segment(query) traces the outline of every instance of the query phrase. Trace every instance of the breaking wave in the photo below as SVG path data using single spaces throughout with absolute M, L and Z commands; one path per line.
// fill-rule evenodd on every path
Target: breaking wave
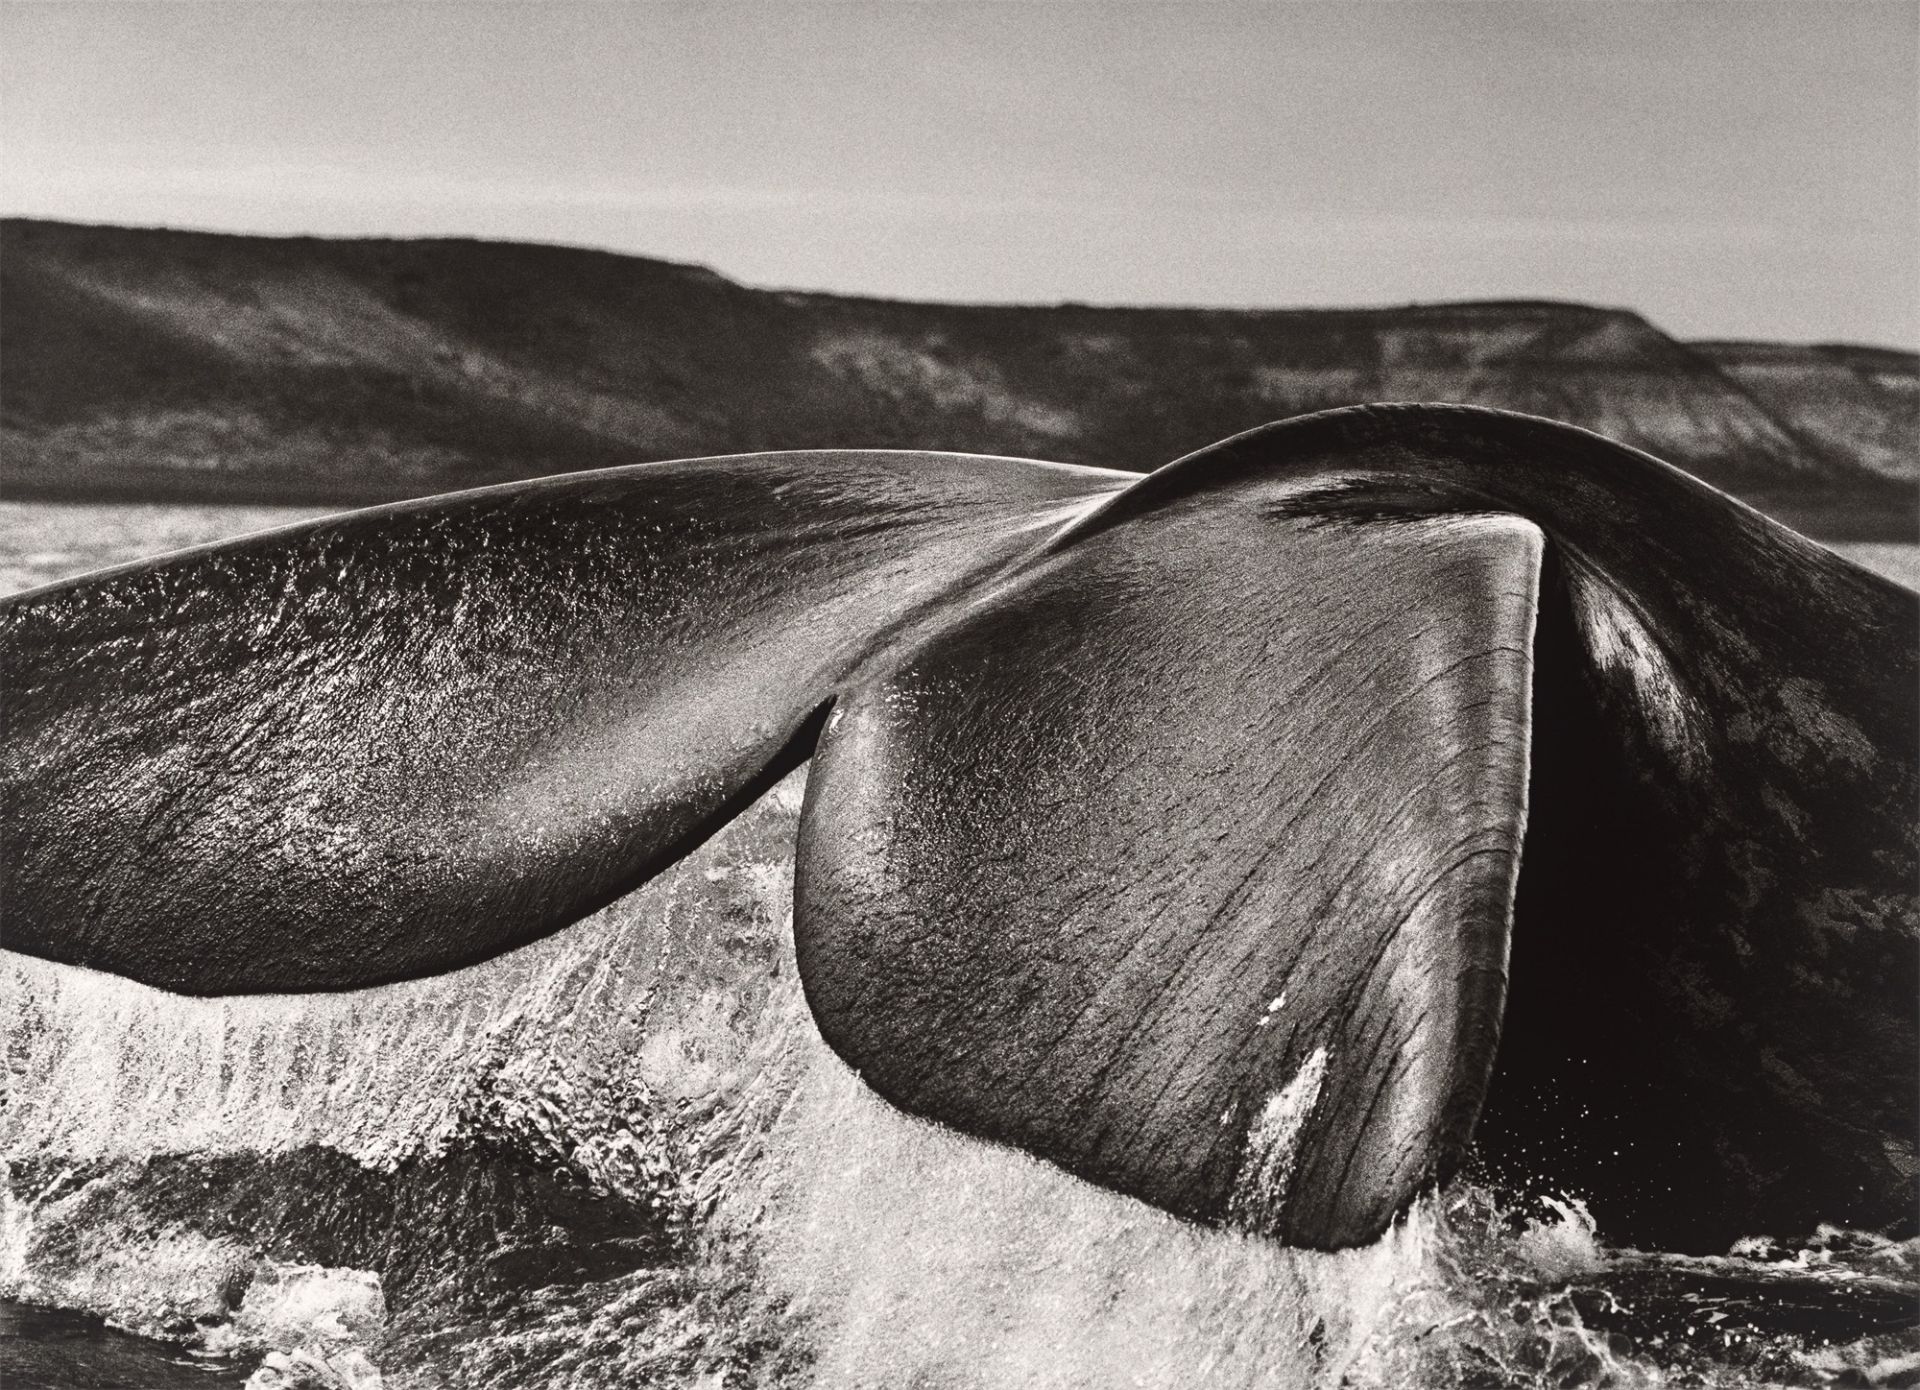
M 791 843 L 803 786 L 799 773 L 672 872 L 571 930 L 496 961 L 428 981 L 335 995 L 185 1000 L 102 974 L 4 955 L 0 983 L 8 1014 L 0 1298 L 86 1312 L 265 1383 L 392 1387 L 791 1386 L 1518 1386 L 1920 1383 L 1920 1344 L 1913 1339 L 1916 1248 L 1829 1229 L 1790 1246 L 1756 1240 L 1714 1261 L 1609 1250 L 1576 1197 L 1526 1200 L 1464 1183 L 1422 1202 L 1375 1247 L 1327 1256 L 1190 1226 L 1016 1153 L 907 1117 L 873 1096 L 817 1037 L 798 987 L 790 938 Z

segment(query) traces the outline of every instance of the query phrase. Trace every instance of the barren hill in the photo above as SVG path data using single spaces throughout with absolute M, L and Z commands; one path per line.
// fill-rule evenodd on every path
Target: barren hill
M 1312 409 L 1373 400 L 1461 401 L 1518 409 L 1580 423 L 1652 451 L 1821 535 L 1905 537 L 1915 528 L 1920 363 L 1914 355 L 1849 347 L 1679 343 L 1631 312 L 1557 303 L 1483 303 L 1340 311 L 1240 311 L 921 304 L 749 289 L 703 268 L 582 250 L 502 242 L 288 240 L 10 220 L 0 225 L 0 483 L 9 495 L 364 502 L 616 462 L 776 448 L 887 445 L 1016 454 L 1145 470 L 1242 428 Z

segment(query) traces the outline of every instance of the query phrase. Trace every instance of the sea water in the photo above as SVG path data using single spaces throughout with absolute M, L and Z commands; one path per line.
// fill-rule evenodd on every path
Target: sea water
M 0 1115 L 0 1384 L 13 1387 L 226 1384 L 419 1387 L 772 1386 L 1590 1386 L 1920 1384 L 1916 1247 L 1840 1230 L 1761 1233 L 1707 1259 L 1612 1249 L 1575 1192 L 1496 1192 L 1465 1181 L 1422 1201 L 1376 1246 L 1327 1256 L 1188 1225 L 1023 1156 L 902 1115 L 871 1094 L 817 1037 L 797 985 L 790 934 L 791 845 L 804 771 L 667 874 L 572 929 L 486 964 L 426 981 L 345 994 L 189 1000 L 93 972 L 0 953 L 7 1093 Z M 0 504 L 0 580 L 15 589 L 169 548 L 297 520 L 302 511 Z M 1855 556 L 1910 585 L 1920 573 L 1920 548 L 1875 546 Z

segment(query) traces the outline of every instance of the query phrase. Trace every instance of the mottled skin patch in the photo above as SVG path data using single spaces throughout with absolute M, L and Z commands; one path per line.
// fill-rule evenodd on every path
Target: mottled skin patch
M 1645 735 L 1656 744 L 1662 756 L 1677 767 L 1689 768 L 1703 755 L 1701 727 L 1707 717 L 1631 603 L 1599 576 L 1584 572 L 1571 576 L 1567 587 L 1574 620 L 1595 667 L 1610 684 L 1626 688 L 1640 716 Z

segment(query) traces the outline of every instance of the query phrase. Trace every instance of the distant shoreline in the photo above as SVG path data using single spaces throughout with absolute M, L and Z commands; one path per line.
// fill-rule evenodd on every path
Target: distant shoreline
M 1459 403 L 1573 423 L 1664 460 L 1821 540 L 1920 540 L 1920 354 L 1856 345 L 1680 340 L 1632 310 L 1526 298 L 1315 310 L 923 303 L 751 288 L 699 266 L 546 245 L 484 240 L 277 238 L 0 218 L 0 498 L 351 508 L 611 465 L 799 449 L 891 448 L 1043 459 L 1145 472 L 1248 429 L 1318 411 L 1377 402 Z
M 157 470 L 128 470 L 117 477 L 94 474 L 82 479 L 25 479 L 0 473 L 0 502 L 78 504 L 319 508 L 348 511 L 437 495 L 464 488 L 382 492 L 329 486 L 319 483 L 268 484 L 257 476 L 223 477 L 217 474 L 185 473 L 153 475 Z M 1920 544 L 1920 490 L 1889 481 L 1886 487 L 1861 496 L 1771 492 L 1733 493 L 1747 504 L 1813 540 L 1839 544 Z M 521 480 L 513 477 L 475 478 L 466 488 Z

